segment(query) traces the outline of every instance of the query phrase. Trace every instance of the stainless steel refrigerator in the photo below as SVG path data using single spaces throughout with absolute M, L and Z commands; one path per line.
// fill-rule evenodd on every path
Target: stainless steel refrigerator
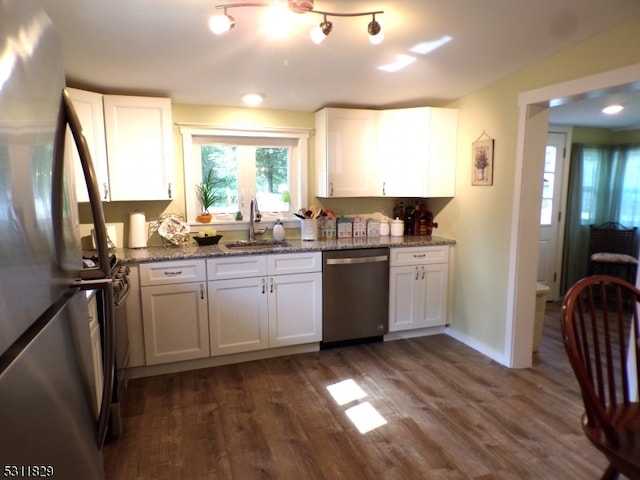
M 91 390 L 94 386 L 87 304 L 84 290 L 89 286 L 103 290 L 107 300 L 114 298 L 108 277 L 108 254 L 102 209 L 95 185 L 95 176 L 77 118 L 64 92 L 65 82 L 61 47 L 51 22 L 35 0 L 0 0 L 0 476 L 13 478 L 48 477 L 67 479 L 96 479 L 105 478 L 101 451 L 106 429 L 113 371 L 106 369 L 102 411 L 96 416 Z M 91 271 L 83 271 L 75 197 L 69 169 L 64 164 L 64 139 L 68 123 L 82 158 L 82 167 L 94 192 L 90 192 L 101 266 Z M 106 331 L 105 356 L 111 355 L 113 348 L 112 332 Z M 111 307 L 107 307 L 107 317 L 114 316 Z

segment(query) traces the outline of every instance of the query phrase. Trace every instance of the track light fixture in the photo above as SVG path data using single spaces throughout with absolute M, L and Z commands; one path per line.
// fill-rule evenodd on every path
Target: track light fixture
M 317 44 L 321 43 L 329 34 L 332 30 L 333 24 L 327 17 L 345 17 L 372 16 L 371 22 L 369 22 L 367 30 L 369 35 L 369 39 L 372 44 L 377 44 L 381 43 L 384 37 L 381 27 L 375 16 L 384 13 L 384 11 L 373 11 L 350 13 L 329 12 L 314 9 L 314 0 L 287 0 L 287 8 L 296 13 L 314 13 L 323 16 L 323 21 L 317 26 L 310 31 L 310 36 L 313 42 Z M 230 31 L 235 25 L 235 19 L 227 13 L 227 9 L 245 7 L 271 7 L 275 4 L 272 2 L 263 1 L 259 2 L 240 2 L 215 6 L 216 9 L 223 9 L 224 13 L 211 16 L 209 23 L 209 27 L 214 34 L 220 34 Z

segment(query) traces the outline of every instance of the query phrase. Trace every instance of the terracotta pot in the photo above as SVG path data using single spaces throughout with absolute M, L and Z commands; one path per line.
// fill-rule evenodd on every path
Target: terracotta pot
M 210 214 L 201 214 L 196 217 L 196 220 L 201 223 L 209 223 L 212 219 L 212 215 Z

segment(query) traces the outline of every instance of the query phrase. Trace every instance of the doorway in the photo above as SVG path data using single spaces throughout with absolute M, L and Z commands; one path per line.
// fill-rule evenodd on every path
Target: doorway
M 540 237 L 537 281 L 549 286 L 548 300 L 559 300 L 561 295 L 560 288 L 561 281 L 564 223 L 566 206 L 567 178 L 571 128 L 567 127 L 552 127 L 548 134 L 543 171 L 543 183 L 540 216 Z
M 532 178 L 541 178 L 539 174 L 542 170 L 543 155 L 537 154 L 543 152 L 549 126 L 548 121 L 549 104 L 552 99 L 566 99 L 593 91 L 626 85 L 630 88 L 640 79 L 640 63 L 584 78 L 526 92 L 519 95 L 519 105 L 520 109 L 516 158 L 516 166 L 515 191 L 519 193 L 514 199 L 515 205 L 512 220 L 514 229 L 510 246 L 508 303 L 507 334 L 505 345 L 505 355 L 511 368 L 529 368 L 532 363 L 531 347 L 533 340 L 533 328 L 535 312 L 535 296 L 530 293 L 536 290 L 537 255 L 531 255 L 538 249 L 539 235 L 532 237 L 531 232 L 539 229 L 539 208 L 530 209 L 531 199 L 541 198 L 541 185 L 526 180 Z

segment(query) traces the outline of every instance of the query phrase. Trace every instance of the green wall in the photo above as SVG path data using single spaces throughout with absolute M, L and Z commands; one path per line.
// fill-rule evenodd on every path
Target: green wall
M 508 318 L 508 274 L 512 228 L 511 221 L 514 202 L 521 194 L 514 189 L 519 116 L 518 97 L 520 93 L 638 63 L 640 56 L 640 16 L 626 23 L 471 94 L 447 106 L 459 108 L 458 161 L 456 197 L 439 214 L 437 221 L 443 227 L 439 234 L 456 239 L 455 260 L 451 281 L 452 289 L 451 330 L 454 335 L 499 361 L 506 363 L 505 340 Z M 494 185 L 489 187 L 470 186 L 470 144 L 484 132 L 495 139 Z M 525 198 L 523 202 L 539 202 L 540 198 Z M 538 237 L 539 232 L 535 230 L 530 233 Z M 525 181 L 541 181 L 536 178 Z

